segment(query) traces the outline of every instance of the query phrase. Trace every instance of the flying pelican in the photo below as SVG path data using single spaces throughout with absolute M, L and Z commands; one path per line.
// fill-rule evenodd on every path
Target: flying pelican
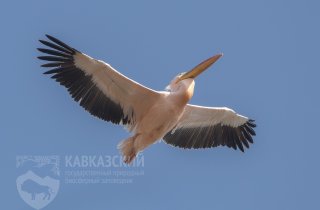
M 118 147 L 125 163 L 131 163 L 138 153 L 161 138 L 167 143 L 174 146 L 187 149 L 194 148 L 208 148 L 220 146 L 225 146 L 244 151 L 244 146 L 249 149 L 249 143 L 253 143 L 252 137 L 256 132 L 252 129 L 256 126 L 253 120 L 238 114 L 231 109 L 224 107 L 206 107 L 188 104 L 194 92 L 195 78 L 220 58 L 223 54 L 218 54 L 204 61 L 189 71 L 178 75 L 172 80 L 165 91 L 156 91 L 142 85 L 121 74 L 105 62 L 93 58 L 71 47 L 50 35 L 46 35 L 48 41 L 38 40 L 44 45 L 52 49 L 38 48 L 40 52 L 48 54 L 37 58 L 50 62 L 41 66 L 53 68 L 43 74 L 50 74 L 57 82 L 66 87 L 72 98 L 93 115 L 103 120 L 122 125 L 134 134 L 127 139 L 119 143 Z

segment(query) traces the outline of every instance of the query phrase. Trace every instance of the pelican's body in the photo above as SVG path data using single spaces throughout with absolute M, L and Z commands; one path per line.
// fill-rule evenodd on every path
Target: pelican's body
M 134 130 L 135 135 L 119 144 L 119 148 L 123 151 L 123 155 L 128 159 L 125 159 L 126 162 L 130 162 L 131 158 L 135 157 L 136 153 L 143 150 L 145 148 L 154 143 L 158 140 L 163 138 L 168 131 L 172 130 L 182 116 L 185 107 L 187 103 L 191 98 L 193 94 L 194 86 L 194 82 L 192 79 L 188 79 L 181 82 L 178 89 L 174 91 L 170 92 L 159 92 L 159 97 L 150 104 L 149 109 L 145 111 L 145 114 L 139 122 Z
M 40 40 L 40 42 L 53 49 L 37 49 L 42 52 L 51 55 L 37 58 L 53 62 L 41 66 L 46 67 L 55 67 L 44 74 L 53 74 L 52 78 L 56 79 L 62 85 L 66 87 L 74 99 L 83 107 L 93 115 L 104 120 L 123 125 L 134 134 L 119 144 L 119 148 L 123 154 L 125 163 L 130 163 L 139 152 L 160 139 L 164 139 L 166 143 L 183 148 L 205 148 L 223 145 L 237 149 L 243 150 L 243 145 L 248 148 L 252 140 L 251 135 L 255 135 L 252 128 L 256 125 L 246 117 L 236 114 L 232 109 L 203 107 L 187 104 L 193 95 L 195 83 L 193 79 L 201 73 L 220 58 L 221 54 L 212 57 L 206 60 L 187 73 L 180 74 L 172 80 L 168 87 L 168 91 L 155 91 L 140 84 L 126 77 L 114 69 L 108 64 L 102 61 L 96 60 L 78 51 L 53 37 L 46 35 L 52 42 Z

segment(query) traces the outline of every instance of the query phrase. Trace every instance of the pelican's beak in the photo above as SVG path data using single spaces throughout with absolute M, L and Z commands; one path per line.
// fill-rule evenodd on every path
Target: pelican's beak
M 178 82 L 185 79 L 190 78 L 194 78 L 201 74 L 203 72 L 207 69 L 220 58 L 223 54 L 221 53 L 216 55 L 215 55 L 211 57 L 199 64 L 191 70 L 186 73 L 180 77 L 177 81 Z

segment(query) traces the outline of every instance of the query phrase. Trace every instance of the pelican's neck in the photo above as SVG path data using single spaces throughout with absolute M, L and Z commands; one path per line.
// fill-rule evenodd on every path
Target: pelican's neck
M 182 102 L 186 104 L 192 97 L 193 95 L 195 83 L 193 79 L 189 78 L 191 79 L 186 79 L 181 81 L 176 84 L 174 84 L 171 90 L 171 93 L 178 96 L 181 101 Z

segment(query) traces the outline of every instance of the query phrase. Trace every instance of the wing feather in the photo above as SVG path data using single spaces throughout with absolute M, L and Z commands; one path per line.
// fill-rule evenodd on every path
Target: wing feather
M 74 100 L 78 102 L 82 107 L 93 115 L 101 119 L 117 124 L 121 123 L 125 125 L 132 131 L 143 115 L 143 114 L 159 96 L 159 93 L 140 84 L 126 77 L 117 71 L 108 64 L 102 61 L 97 60 L 90 57 L 73 48 L 59 40 L 49 35 L 46 35 L 50 41 L 38 40 L 50 49 L 38 48 L 38 50 L 46 55 L 37 57 L 41 60 L 49 61 L 49 63 L 43 64 L 42 67 L 48 67 L 53 68 L 43 73 L 52 75 L 51 79 L 54 79 L 62 85 L 66 87 Z
M 256 125 L 253 120 L 247 118 L 236 113 L 232 110 L 227 108 L 218 108 L 197 106 L 188 104 L 185 109 L 181 118 L 173 130 L 167 133 L 163 138 L 166 143 L 183 148 L 208 148 L 220 146 L 226 146 L 235 149 L 239 149 L 243 152 L 245 148 L 249 148 L 249 142 L 253 143 L 252 135 L 253 136 L 257 135 L 253 129 Z

